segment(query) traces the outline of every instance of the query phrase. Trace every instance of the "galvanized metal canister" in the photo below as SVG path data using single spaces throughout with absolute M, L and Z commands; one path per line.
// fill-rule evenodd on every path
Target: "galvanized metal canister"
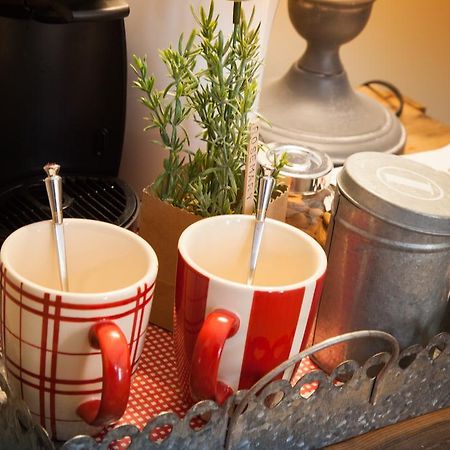
M 365 329 L 377 329 L 391 333 L 398 339 L 402 348 L 414 344 L 423 344 L 444 327 L 450 287 L 450 175 L 402 157 L 369 152 L 349 156 L 337 180 L 338 191 L 333 207 L 333 214 L 326 246 L 328 267 L 315 330 L 314 343 L 350 331 Z M 375 352 L 386 350 L 380 342 L 362 341 L 326 350 L 316 357 L 317 363 L 327 372 L 346 359 L 354 359 L 362 363 Z

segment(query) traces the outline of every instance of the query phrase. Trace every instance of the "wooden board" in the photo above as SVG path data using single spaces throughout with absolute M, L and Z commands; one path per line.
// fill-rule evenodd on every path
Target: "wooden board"
M 419 449 L 436 450 L 443 450 L 450 449 L 450 408 L 446 408 L 441 410 L 377 430 L 335 445 L 328 446 L 327 449 L 334 450 L 413 450 Z
M 402 114 L 400 118 L 407 131 L 407 139 L 404 153 L 412 153 L 422 151 L 433 150 L 444 146 L 450 144 L 450 126 L 433 119 L 426 114 L 426 107 L 408 97 L 404 97 L 405 102 Z M 398 108 L 398 101 L 391 92 L 377 86 L 378 87 L 360 87 L 360 91 L 374 98 L 389 107 L 394 111 Z

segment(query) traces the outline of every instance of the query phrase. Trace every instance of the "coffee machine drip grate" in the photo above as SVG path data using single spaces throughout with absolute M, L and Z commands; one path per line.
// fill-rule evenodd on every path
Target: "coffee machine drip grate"
M 127 228 L 132 228 L 136 221 L 138 210 L 138 198 L 132 189 L 125 183 L 119 179 L 112 177 L 79 176 L 72 175 L 63 177 L 63 188 L 64 196 L 63 201 L 64 217 L 73 218 L 83 218 L 103 221 Z M 36 178 L 26 183 L 15 186 L 0 193 L 0 243 L 1 245 L 8 235 L 17 229 L 33 222 L 50 219 L 51 215 L 44 184 L 41 179 Z

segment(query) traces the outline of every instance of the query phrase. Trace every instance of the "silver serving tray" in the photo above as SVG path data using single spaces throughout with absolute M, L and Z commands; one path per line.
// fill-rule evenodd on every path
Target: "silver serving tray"
M 26 405 L 12 394 L 4 378 L 0 374 L 0 386 L 3 392 L 3 401 L 0 405 L 0 450 L 24 449 L 106 450 L 112 442 L 130 437 L 129 450 L 209 449 L 213 450 L 280 449 L 308 449 L 321 448 L 367 432 L 442 408 L 450 406 L 450 334 L 442 333 L 434 337 L 425 348 L 417 344 L 400 352 L 397 341 L 389 334 L 377 331 L 359 331 L 333 338 L 314 346 L 283 363 L 259 381 L 249 391 L 240 391 L 221 406 L 212 401 L 203 401 L 193 405 L 182 420 L 173 412 L 163 413 L 150 420 L 142 431 L 133 425 L 122 425 L 108 432 L 100 443 L 90 436 L 79 436 L 59 445 L 52 442 L 44 430 L 32 420 Z M 344 361 L 329 375 L 319 370 L 307 373 L 292 386 L 287 380 L 271 380 L 302 359 L 324 348 L 346 341 L 368 337 L 385 339 L 391 346 L 391 352 L 374 355 L 361 366 L 354 361 Z M 152 429 L 167 425 L 171 427 L 171 433 L 162 441 L 154 442 L 148 439 Z M 309 396 L 302 396 L 301 386 L 318 381 L 319 387 Z M 200 416 L 207 421 L 199 430 L 191 428 L 191 421 Z

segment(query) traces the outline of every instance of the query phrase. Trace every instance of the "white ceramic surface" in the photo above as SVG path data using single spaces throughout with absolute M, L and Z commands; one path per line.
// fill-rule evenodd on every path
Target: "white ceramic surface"
M 177 358 L 181 387 L 186 398 L 191 394 L 194 400 L 213 398 L 219 402 L 223 400 L 223 387 L 227 386 L 228 392 L 250 388 L 260 377 L 304 347 L 316 313 L 323 279 L 327 264 L 324 250 L 314 239 L 296 228 L 276 220 L 267 218 L 253 285 L 247 284 L 254 217 L 247 215 L 230 215 L 206 218 L 188 227 L 180 237 L 177 281 L 175 337 Z M 217 335 L 222 323 L 229 319 L 227 313 L 237 316 L 237 330 L 226 338 L 222 351 L 218 352 L 213 343 L 220 341 Z M 210 369 L 216 364 L 213 355 L 219 354 L 220 361 L 216 372 Z M 214 389 L 203 389 L 203 385 L 217 386 L 213 394 Z M 219 319 L 211 319 L 217 311 L 221 311 Z M 210 373 L 216 373 L 217 380 L 211 381 Z M 287 371 L 284 375 L 288 379 L 292 371 Z M 200 374 L 201 380 L 196 380 L 196 374 Z M 223 317 L 222 310 L 227 312 Z
M 77 406 L 88 400 L 100 398 L 102 386 L 102 362 L 100 352 L 90 346 L 88 336 L 90 326 L 102 320 L 111 320 L 123 331 L 129 345 L 132 371 L 136 370 L 144 342 L 146 326 L 150 312 L 158 264 L 156 254 L 146 241 L 130 231 L 104 222 L 79 219 L 66 219 L 64 223 L 66 242 L 69 284 L 69 292 L 60 292 L 53 229 L 50 221 L 34 223 L 17 230 L 7 238 L 0 252 L 1 271 L 2 330 L 8 380 L 12 387 L 27 403 L 35 419 L 54 437 L 64 441 L 77 434 L 90 434 L 99 430 L 85 424 L 76 413 Z

